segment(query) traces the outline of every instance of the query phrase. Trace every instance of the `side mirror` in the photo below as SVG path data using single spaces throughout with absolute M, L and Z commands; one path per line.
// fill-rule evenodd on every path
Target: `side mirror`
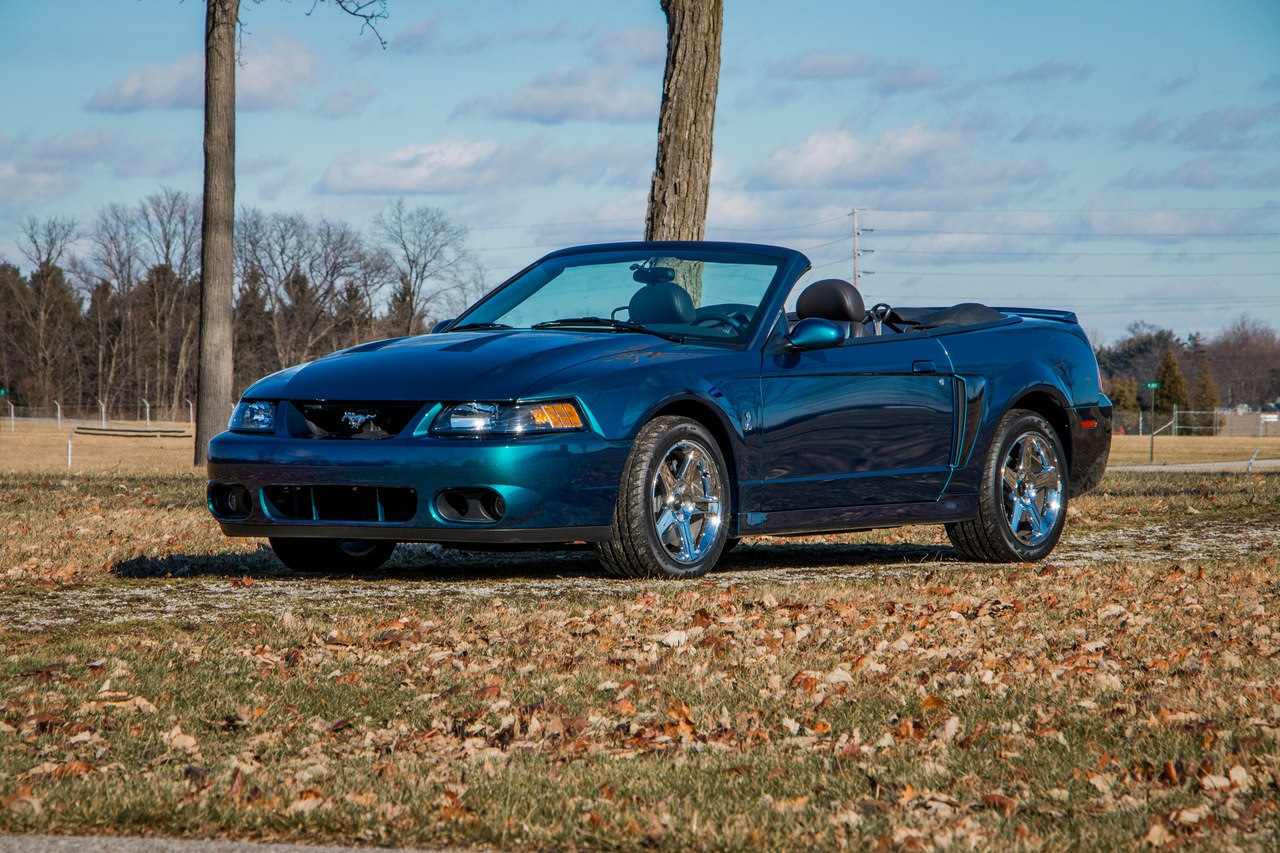
M 808 350 L 828 348 L 840 345 L 847 339 L 846 329 L 839 323 L 820 318 L 807 318 L 799 321 L 786 338 L 790 348 L 796 350 Z
M 430 329 L 429 334 L 434 334 L 445 331 L 454 321 L 457 318 L 448 318 L 436 322 Z

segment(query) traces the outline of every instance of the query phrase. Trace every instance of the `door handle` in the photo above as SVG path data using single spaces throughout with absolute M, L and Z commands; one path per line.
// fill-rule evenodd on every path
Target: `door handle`
M 934 362 L 930 360 L 918 360 L 913 362 L 912 369 L 913 373 L 920 374 L 929 374 L 936 373 L 936 367 Z

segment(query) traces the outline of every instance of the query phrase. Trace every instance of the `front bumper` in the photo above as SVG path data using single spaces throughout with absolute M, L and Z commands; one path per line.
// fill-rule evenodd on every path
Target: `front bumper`
M 417 437 L 367 441 L 290 438 L 279 434 L 262 436 L 225 432 L 210 441 L 208 471 L 211 511 L 227 536 L 304 537 L 485 544 L 523 544 L 607 540 L 621 476 L 631 443 L 608 441 L 589 431 L 506 440 Z M 300 517 L 283 513 L 268 496 L 270 486 L 414 490 L 417 506 L 404 522 Z M 449 489 L 487 489 L 500 495 L 505 509 L 498 521 L 451 521 L 440 512 L 437 497 Z M 227 484 L 243 485 L 250 496 L 246 513 L 229 513 L 212 498 L 215 490 Z

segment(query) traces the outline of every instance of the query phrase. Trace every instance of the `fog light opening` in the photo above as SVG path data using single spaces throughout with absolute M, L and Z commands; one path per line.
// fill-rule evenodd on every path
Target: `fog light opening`
M 211 508 L 216 515 L 223 518 L 235 520 L 245 519 L 250 516 L 252 509 L 252 499 L 249 489 L 240 484 L 224 483 L 218 483 L 210 486 L 210 502 Z
M 501 520 L 505 514 L 507 509 L 505 501 L 499 493 L 492 489 L 484 488 L 455 488 L 441 491 L 436 498 L 436 511 L 443 520 L 458 523 L 493 523 Z

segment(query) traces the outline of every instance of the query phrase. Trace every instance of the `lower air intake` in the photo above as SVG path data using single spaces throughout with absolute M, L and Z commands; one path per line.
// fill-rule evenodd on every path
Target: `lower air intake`
M 405 522 L 412 519 L 417 509 L 417 493 L 415 489 L 404 487 L 330 486 L 276 486 L 264 486 L 263 493 L 274 517 L 290 520 L 373 522 Z

